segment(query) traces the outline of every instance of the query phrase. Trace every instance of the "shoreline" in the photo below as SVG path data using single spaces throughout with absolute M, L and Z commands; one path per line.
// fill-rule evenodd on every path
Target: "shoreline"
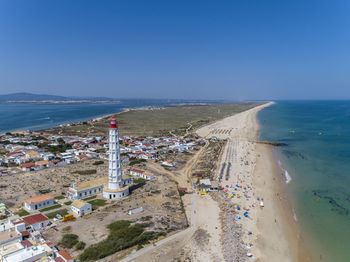
M 306 250 L 301 234 L 301 230 L 299 225 L 295 218 L 292 206 L 287 196 L 288 178 L 285 173 L 286 171 L 282 166 L 278 164 L 280 160 L 278 157 L 277 153 L 271 145 L 257 144 L 256 147 L 261 156 L 261 161 L 270 163 L 271 172 L 270 175 L 266 173 L 265 180 L 267 177 L 267 184 L 271 183 L 272 191 L 271 200 L 273 204 L 277 208 L 276 213 L 277 217 L 275 221 L 276 224 L 280 224 L 280 229 L 284 234 L 289 247 L 290 255 L 290 261 L 307 262 L 312 262 L 311 258 Z M 261 231 L 266 234 L 271 234 L 271 230 L 263 230 L 267 225 L 272 222 L 271 219 L 260 220 Z M 261 127 L 258 117 L 258 111 L 256 115 L 257 127 L 258 125 L 257 141 L 261 141 L 259 138 Z M 266 253 L 267 259 L 262 261 L 279 261 L 271 259 L 273 254 Z M 266 244 L 260 243 L 259 249 L 263 251 L 266 250 Z M 258 183 L 257 178 L 255 178 L 255 182 Z
M 55 125 L 51 127 L 42 129 L 36 129 L 30 130 L 32 129 L 27 129 L 27 130 L 23 128 L 21 129 L 16 129 L 9 131 L 1 133 L 0 134 L 1 135 L 5 135 L 7 132 L 19 134 L 25 134 L 31 132 L 42 132 L 56 128 L 72 124 L 77 124 L 86 121 L 99 121 L 103 119 L 104 118 L 109 117 L 115 115 L 121 114 L 122 113 L 127 112 L 131 109 L 129 108 L 122 108 L 124 109 L 120 112 L 112 113 L 94 117 L 92 118 L 85 119 L 73 120 L 73 121 L 68 123 L 66 122 L 61 124 Z
M 293 211 L 286 196 L 286 180 L 278 166 L 277 161 L 273 154 L 273 149 L 270 145 L 259 143 L 260 124 L 258 118 L 258 112 L 274 103 L 270 102 L 215 122 L 197 130 L 197 134 L 208 139 L 215 137 L 228 140 L 222 156 L 218 161 L 216 173 L 218 175 L 223 164 L 232 166 L 229 177 L 223 178 L 222 185 L 225 189 L 222 195 L 226 209 L 233 206 L 236 211 L 234 216 L 229 218 L 235 226 L 231 231 L 226 232 L 227 228 L 224 223 L 223 236 L 235 234 L 241 235 L 240 240 L 234 241 L 231 245 L 227 245 L 227 239 L 223 238 L 222 252 L 226 252 L 235 243 L 239 241 L 245 250 L 246 254 L 240 256 L 236 261 L 246 261 L 248 255 L 252 255 L 258 262 L 279 262 L 310 261 L 300 236 L 300 229 L 293 217 Z M 243 216 L 244 211 L 248 211 L 248 217 Z M 263 207 L 260 207 L 262 199 Z M 238 183 L 240 188 L 235 187 Z M 238 214 L 241 218 L 237 219 Z M 236 206 L 240 206 L 239 210 Z
M 60 124 L 55 124 L 50 127 L 46 128 L 40 128 L 42 127 L 35 128 L 35 126 L 29 127 L 25 127 L 17 129 L 12 129 L 7 131 L 1 132 L 0 131 L 0 136 L 7 134 L 5 133 L 27 134 L 30 132 L 42 132 L 56 128 L 65 126 L 73 124 L 77 124 L 86 121 L 100 121 L 104 118 L 109 117 L 116 115 L 117 115 L 131 111 L 148 110 L 160 110 L 166 107 L 172 107 L 195 106 L 210 105 L 212 104 L 196 103 L 190 103 L 188 104 L 178 104 L 156 105 L 148 105 L 132 107 L 122 107 L 121 110 L 122 111 L 105 114 L 95 116 L 87 118 L 81 118 L 74 120 L 68 120 L 64 121 Z
M 101 115 L 90 118 L 83 118 L 75 120 L 73 120 L 70 122 L 65 122 L 61 124 L 55 125 L 54 126 L 42 129 L 43 128 L 37 129 L 27 129 L 23 128 L 19 129 L 15 129 L 4 132 L 0 132 L 0 136 L 6 134 L 7 132 L 19 134 L 26 134 L 30 132 L 38 132 L 45 131 L 64 126 L 72 124 L 77 124 L 86 121 L 100 121 L 105 118 L 124 113 L 131 111 L 144 110 L 143 108 L 150 108 L 146 110 L 153 110 L 151 109 L 154 108 L 158 108 L 162 106 L 143 106 L 141 107 L 136 107 L 134 108 L 130 107 L 122 108 L 122 110 L 123 111 L 106 114 Z

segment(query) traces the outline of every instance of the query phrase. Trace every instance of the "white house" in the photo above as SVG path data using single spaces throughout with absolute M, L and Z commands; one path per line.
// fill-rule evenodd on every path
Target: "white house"
M 46 153 L 42 153 L 41 156 L 42 156 L 44 160 L 51 160 L 55 158 L 55 155 L 49 152 L 44 152 Z
M 92 205 L 82 200 L 75 200 L 71 205 L 71 210 L 78 216 L 82 216 L 91 212 L 92 212 Z
M 103 178 L 99 178 L 92 180 L 80 183 L 81 184 L 73 184 L 73 186 L 68 189 L 67 194 L 68 198 L 74 200 L 85 198 L 96 195 L 102 192 L 104 184 L 106 184 L 108 180 L 108 177 L 101 177 Z
M 130 172 L 131 175 L 137 176 L 147 180 L 150 180 L 154 178 L 154 174 L 147 172 L 143 170 L 135 169 L 131 169 Z
M 162 164 L 162 165 L 170 167 L 174 167 L 175 165 L 172 160 L 165 160 L 167 161 L 163 161 Z
M 30 170 L 34 169 L 35 165 L 35 163 L 31 162 L 27 163 L 24 163 L 20 165 L 20 169 L 21 167 L 22 171 L 27 172 L 32 171 Z
M 45 195 L 40 195 L 35 197 L 24 200 L 24 207 L 28 210 L 30 211 L 44 208 L 50 206 L 52 206 L 54 203 L 54 199 L 51 195 L 47 194 L 43 194 Z
M 38 231 L 42 229 L 43 229 L 50 224 L 50 220 L 45 216 L 43 214 L 39 213 L 40 214 L 36 214 L 24 217 L 22 219 L 28 228 L 29 225 L 31 227 L 33 231 Z
M 26 162 L 27 160 L 27 159 L 23 157 L 20 157 L 15 159 L 16 164 L 20 165 L 21 164 Z
M 53 261 L 46 256 L 52 255 L 53 251 L 48 245 L 44 244 L 34 245 L 27 240 L 23 241 L 17 241 L 17 242 L 4 245 L 1 249 L 0 254 L 0 261 L 13 262 L 20 262 L 43 261 Z

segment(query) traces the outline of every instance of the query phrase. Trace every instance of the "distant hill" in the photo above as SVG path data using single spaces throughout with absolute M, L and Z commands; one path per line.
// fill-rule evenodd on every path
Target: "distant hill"
M 229 103 L 236 103 L 236 101 L 224 100 L 220 100 L 186 99 L 170 99 L 134 98 L 125 98 L 121 99 L 119 98 L 97 97 L 70 97 L 53 95 L 43 94 L 36 94 L 30 93 L 20 92 L 16 93 L 0 95 L 0 103 L 27 103 L 50 104 L 64 104 L 87 103 L 110 103 L 133 104 L 145 104 L 143 103 L 160 105 L 163 103 L 169 105 L 169 103 L 174 103 L 174 105 L 187 104 L 198 104 L 205 103 L 214 104 L 218 103 L 222 104 Z
M 48 103 L 63 102 L 61 103 L 78 102 L 118 102 L 118 100 L 117 99 L 101 97 L 69 97 L 53 95 L 41 94 L 36 94 L 20 92 L 21 93 L 14 93 L 10 94 L 0 95 L 0 103 L 14 103 L 18 102 L 29 103 Z

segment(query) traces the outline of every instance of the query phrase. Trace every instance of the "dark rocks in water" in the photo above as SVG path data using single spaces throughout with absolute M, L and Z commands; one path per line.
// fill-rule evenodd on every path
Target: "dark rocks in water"
M 274 142 L 260 141 L 259 141 L 256 143 L 263 144 L 274 146 L 288 146 L 288 144 L 284 143 Z
M 303 160 L 307 160 L 307 157 L 302 154 L 301 153 L 289 150 L 283 150 L 283 152 L 288 158 L 292 157 L 299 158 Z
M 315 197 L 316 195 L 319 199 L 323 199 L 325 200 L 330 204 L 331 208 L 332 211 L 344 216 L 349 216 L 350 214 L 350 209 L 345 206 L 340 204 L 339 202 L 349 201 L 347 200 L 349 199 L 347 194 L 342 194 L 339 196 L 338 194 L 342 192 L 332 192 L 328 190 L 313 190 L 312 192 Z

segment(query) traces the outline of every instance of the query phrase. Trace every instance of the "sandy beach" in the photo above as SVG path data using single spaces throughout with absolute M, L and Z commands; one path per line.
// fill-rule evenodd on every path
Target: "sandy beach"
M 250 256 L 257 261 L 309 261 L 302 246 L 302 242 L 299 238 L 299 230 L 283 192 L 284 177 L 278 169 L 269 146 L 255 143 L 258 138 L 259 126 L 256 115 L 258 111 L 272 104 L 268 103 L 213 123 L 198 130 L 198 134 L 209 139 L 215 137 L 228 140 L 216 171 L 216 179 L 221 179 L 221 183 L 224 187 L 224 198 L 228 199 L 222 208 L 227 209 L 234 205 L 235 213 L 229 217 L 234 221 L 233 231 L 228 234 L 234 233 L 241 238 L 240 246 L 245 249 L 245 258 L 236 258 L 243 261 Z M 230 261 L 225 255 L 230 247 L 230 237 L 225 237 L 227 229 L 222 225 L 225 229 L 222 233 L 221 249 L 226 261 Z M 228 172 L 227 165 L 231 165 Z
M 284 195 L 285 189 L 285 179 L 278 167 L 269 145 L 257 143 L 259 130 L 257 112 L 273 103 L 268 103 L 226 118 L 198 129 L 197 134 L 208 139 L 215 137 L 219 139 L 227 139 L 226 145 L 218 158 L 213 183 L 218 183 L 224 186 L 224 192 L 215 192 L 204 195 L 200 195 L 198 191 L 184 197 L 186 213 L 190 221 L 190 228 L 147 250 L 141 251 L 142 255 L 124 261 L 233 261 L 238 262 L 242 261 L 277 262 L 310 261 L 303 247 L 302 241 L 299 236 L 299 228 L 293 217 L 289 204 Z M 184 172 L 181 176 L 186 177 Z

